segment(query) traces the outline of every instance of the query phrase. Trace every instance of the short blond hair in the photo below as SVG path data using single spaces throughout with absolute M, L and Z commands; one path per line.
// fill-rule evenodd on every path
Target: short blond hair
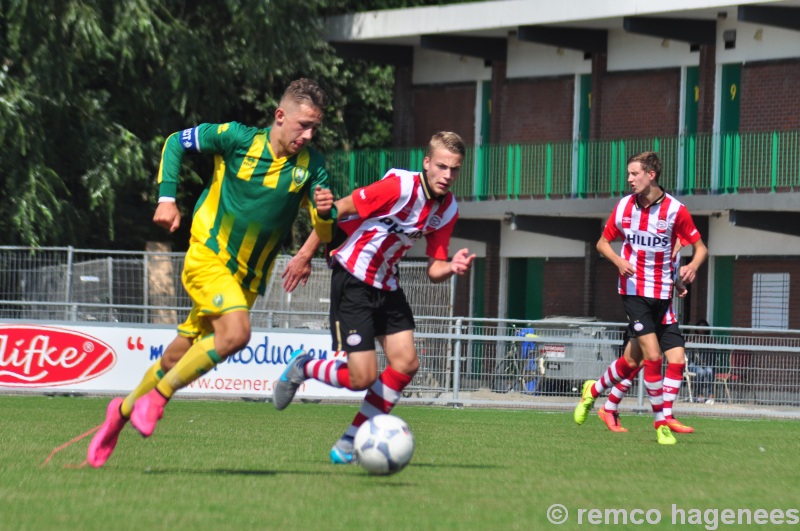
M 438 131 L 432 136 L 428 145 L 427 154 L 428 157 L 432 157 L 434 150 L 438 148 L 442 148 L 446 149 L 452 153 L 458 154 L 463 158 L 466 154 L 466 147 L 464 142 L 460 136 L 454 132 L 442 131 Z

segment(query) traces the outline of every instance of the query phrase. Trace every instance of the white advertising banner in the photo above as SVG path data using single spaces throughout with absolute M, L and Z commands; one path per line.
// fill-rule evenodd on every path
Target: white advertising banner
M 176 334 L 175 328 L 137 327 L 122 325 L 51 325 L 0 323 L 0 389 L 17 390 L 126 394 L 138 384 L 145 372 L 163 353 Z M 273 382 L 280 377 L 293 351 L 303 349 L 316 359 L 327 359 L 334 355 L 330 348 L 330 336 L 326 334 L 284 333 L 278 330 L 254 331 L 248 346 L 228 358 L 214 369 L 178 392 L 185 395 L 214 395 L 258 397 L 271 397 Z M 334 388 L 315 380 L 307 380 L 298 390 L 297 396 L 309 398 L 361 398 L 366 393 Z

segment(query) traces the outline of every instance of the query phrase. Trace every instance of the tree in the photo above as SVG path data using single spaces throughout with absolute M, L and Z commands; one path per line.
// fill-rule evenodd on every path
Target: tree
M 198 123 L 235 120 L 254 125 L 267 126 L 284 86 L 300 75 L 317 79 L 332 98 L 323 129 L 315 143 L 321 150 L 388 145 L 391 137 L 391 69 L 360 63 L 345 66 L 321 37 L 323 18 L 331 6 L 323 0 L 208 0 L 204 2 L 133 0 L 114 2 L 99 0 L 0 0 L 0 60 L 0 162 L 4 170 L 0 177 L 5 206 L 0 210 L 2 244 L 45 245 L 71 245 L 80 247 L 140 249 L 148 239 L 166 240 L 167 236 L 151 223 L 157 192 L 155 181 L 161 147 L 168 134 Z M 208 158 L 187 158 L 178 202 L 189 214 L 206 176 L 210 175 Z M 187 244 L 187 222 L 181 232 L 171 237 L 178 248 Z

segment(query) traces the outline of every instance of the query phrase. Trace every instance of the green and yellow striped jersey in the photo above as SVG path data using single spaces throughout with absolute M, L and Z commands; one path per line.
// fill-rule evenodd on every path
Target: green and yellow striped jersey
M 313 223 L 321 237 L 330 236 L 333 220 L 323 220 L 317 214 L 313 196 L 317 185 L 328 188 L 328 176 L 322 155 L 308 147 L 288 158 L 277 158 L 269 143 L 270 128 L 259 129 L 232 122 L 221 124 L 204 124 L 172 134 L 164 144 L 158 178 L 160 196 L 175 197 L 184 152 L 215 153 L 214 174 L 195 206 L 191 230 L 191 241 L 202 243 L 215 252 L 247 290 L 263 294 L 274 259 L 278 253 L 280 244 L 292 226 L 301 204 L 308 207 Z

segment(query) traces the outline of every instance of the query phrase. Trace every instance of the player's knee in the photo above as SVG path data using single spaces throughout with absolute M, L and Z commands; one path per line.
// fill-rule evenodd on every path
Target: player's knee
M 165 352 L 160 361 L 161 368 L 164 373 L 169 372 L 177 363 L 180 359 L 184 353 L 176 354 L 172 354 Z
M 645 361 L 659 361 L 661 358 L 661 353 L 658 351 L 647 351 L 643 352 L 643 357 Z
M 402 373 L 412 377 L 418 372 L 420 365 L 419 359 L 416 355 L 411 359 L 407 360 L 405 364 L 396 370 Z
M 636 360 L 629 356 L 623 356 L 624 359 L 629 368 L 633 369 L 637 368 L 640 364 L 640 360 Z
M 371 379 L 364 377 L 355 377 L 351 376 L 350 383 L 351 381 L 351 390 L 358 391 L 364 390 L 369 388 L 377 380 L 377 376 Z
M 215 335 L 215 348 L 219 356 L 226 357 L 243 349 L 250 342 L 251 333 L 249 327 L 246 329 L 226 330 L 225 333 Z
M 372 386 L 378 377 L 377 370 L 373 371 L 351 371 L 350 376 L 351 389 L 358 391 L 367 389 Z
M 160 361 L 161 368 L 165 373 L 172 369 L 185 354 L 193 344 L 194 339 L 181 336 L 178 336 L 165 350 Z

